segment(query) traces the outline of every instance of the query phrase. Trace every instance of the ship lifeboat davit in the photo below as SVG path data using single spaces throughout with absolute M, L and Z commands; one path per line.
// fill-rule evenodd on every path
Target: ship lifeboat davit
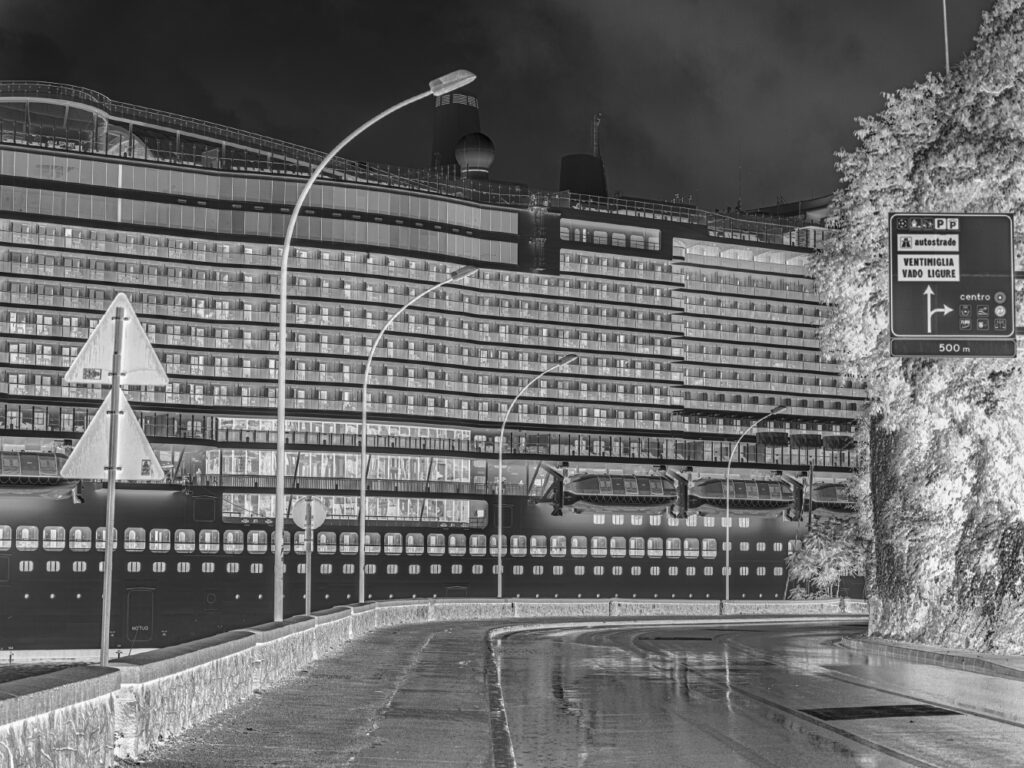
M 601 513 L 612 512 L 652 513 L 661 512 L 676 502 L 677 492 L 672 478 L 654 475 L 613 475 L 597 473 L 581 473 L 566 478 L 564 482 L 564 505 L 578 512 L 588 511 Z

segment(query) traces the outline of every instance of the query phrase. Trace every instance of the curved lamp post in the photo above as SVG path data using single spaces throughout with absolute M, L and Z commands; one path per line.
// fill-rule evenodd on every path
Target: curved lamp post
M 730 583 L 731 567 L 730 563 L 731 547 L 730 535 L 731 529 L 730 498 L 730 483 L 731 465 L 736 452 L 743 438 L 755 427 L 762 422 L 784 410 L 787 406 L 783 405 L 776 407 L 755 421 L 744 430 L 734 443 L 727 464 L 725 479 L 726 524 L 725 551 L 725 599 L 727 603 L 730 599 Z
M 547 374 L 559 368 L 573 363 L 578 360 L 578 355 L 574 353 L 564 356 L 554 364 L 535 376 L 525 385 L 519 391 L 509 405 L 501 424 L 498 442 L 498 471 L 497 494 L 497 596 L 500 600 L 503 596 L 502 540 L 503 532 L 503 459 L 504 437 L 506 425 L 516 403 L 520 398 L 534 383 Z
M 358 514 L 359 533 L 358 538 L 358 603 L 365 603 L 365 533 L 367 513 L 367 481 L 368 467 L 367 444 L 367 408 L 369 379 L 373 358 L 377 348 L 385 333 L 396 319 L 411 305 L 443 286 L 468 277 L 479 271 L 479 267 L 467 266 L 453 272 L 444 280 L 431 286 L 408 301 L 389 318 L 376 336 L 368 356 L 363 375 L 361 409 L 360 500 Z
M 301 209 L 315 182 L 327 166 L 344 147 L 369 127 L 391 114 L 415 102 L 432 95 L 439 96 L 461 88 L 475 80 L 475 75 L 465 70 L 457 70 L 429 82 L 427 90 L 392 106 L 361 125 L 347 136 L 333 149 L 324 158 L 314 170 L 300 191 L 292 210 L 287 226 L 282 252 L 280 269 L 277 398 L 276 484 L 274 543 L 275 554 L 274 573 L 274 622 L 283 621 L 284 584 L 283 571 L 283 543 L 285 492 L 286 374 L 288 260 L 292 238 Z

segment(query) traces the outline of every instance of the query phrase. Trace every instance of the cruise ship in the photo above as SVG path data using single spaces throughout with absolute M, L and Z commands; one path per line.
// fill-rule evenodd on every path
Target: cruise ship
M 276 398 L 286 397 L 286 500 L 317 499 L 327 515 L 310 540 L 289 519 L 285 542 L 285 614 L 303 613 L 309 548 L 312 610 L 356 601 L 362 387 L 369 347 L 382 327 L 404 304 L 467 265 L 478 271 L 425 296 L 394 321 L 372 361 L 367 402 L 366 598 L 495 595 L 499 546 L 505 597 L 723 598 L 726 525 L 731 533 L 731 599 L 783 598 L 787 586 L 786 557 L 819 514 L 850 514 L 845 484 L 858 463 L 852 437 L 865 394 L 822 357 L 815 333 L 824 312 L 806 264 L 826 233 L 818 221 L 710 212 L 689 204 L 608 195 L 595 132 L 594 152 L 564 158 L 557 192 L 491 179 L 494 145 L 480 130 L 477 99 L 459 92 L 435 98 L 434 155 L 423 169 L 399 169 L 339 158 L 330 163 L 301 209 L 288 265 L 287 339 L 278 338 L 280 274 L 285 227 L 300 189 L 324 153 L 246 131 L 117 101 L 88 89 L 50 82 L 0 81 L 0 454 L 0 648 L 89 647 L 99 631 L 107 483 L 64 479 L 59 472 L 107 394 L 100 384 L 64 384 L 64 374 L 117 294 L 125 293 L 170 379 L 168 387 L 129 387 L 125 394 L 165 474 L 163 481 L 118 482 L 110 643 L 115 649 L 165 645 L 271 620 L 274 561 Z M 277 392 L 280 343 L 287 349 L 286 392 Z M 502 438 L 502 510 L 498 511 L 498 439 Z M 524 386 L 570 353 L 577 359 Z

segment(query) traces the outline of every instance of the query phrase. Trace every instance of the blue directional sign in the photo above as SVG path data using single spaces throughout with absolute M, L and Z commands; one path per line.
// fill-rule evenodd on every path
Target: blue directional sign
M 1012 357 L 1016 356 L 1013 239 L 1013 220 L 1008 214 L 921 213 L 899 213 L 890 215 L 890 349 L 893 356 L 952 357 Z

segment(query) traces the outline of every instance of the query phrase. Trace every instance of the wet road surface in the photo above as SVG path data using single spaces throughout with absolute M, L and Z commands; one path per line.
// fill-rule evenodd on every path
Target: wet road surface
M 810 626 L 734 626 L 658 626 L 543 630 L 508 634 L 495 642 L 511 755 L 500 756 L 496 764 L 533 768 L 640 765 L 649 768 L 788 768 L 792 766 L 930 766 L 1005 768 L 1024 765 L 1024 729 L 1020 721 L 1024 682 L 867 656 L 833 645 L 842 634 L 863 634 L 864 624 L 818 628 Z
M 1024 768 L 1024 680 L 991 676 L 873 656 L 834 644 L 841 636 L 864 634 L 864 622 L 761 624 L 717 621 L 564 625 L 527 629 L 525 625 L 494 632 L 495 622 L 435 623 L 382 630 L 347 644 L 341 652 L 312 664 L 294 679 L 254 696 L 147 755 L 143 763 L 151 768 L 220 768 L 224 766 L 305 766 L 559 768 L 640 766 L 647 768 L 829 768 L 833 766 Z

